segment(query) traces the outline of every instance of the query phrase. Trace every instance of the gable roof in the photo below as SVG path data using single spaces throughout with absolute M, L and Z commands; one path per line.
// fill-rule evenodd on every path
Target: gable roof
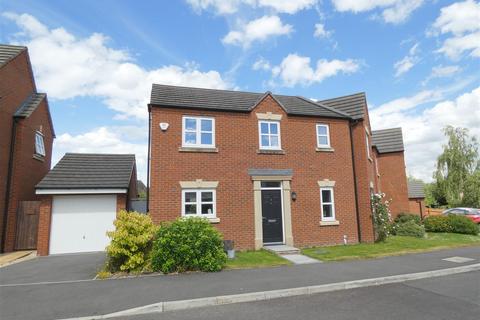
M 425 198 L 424 189 L 424 183 L 420 181 L 408 181 L 408 197 L 411 198 Z
M 379 130 L 372 131 L 372 143 L 377 149 L 379 153 L 401 152 L 404 151 L 403 137 L 401 128 L 393 128 L 389 129 Z
M 160 107 L 172 107 L 192 109 L 201 109 L 222 111 L 249 112 L 264 98 L 270 94 L 281 106 L 285 110 L 287 114 L 294 115 L 316 116 L 325 117 L 342 118 L 349 119 L 348 115 L 327 106 L 324 106 L 302 97 L 296 96 L 277 95 L 270 92 L 263 93 L 259 93 L 225 90 L 196 88 L 153 84 L 152 88 L 150 105 Z
M 318 103 L 322 104 L 340 111 L 347 114 L 356 120 L 364 118 L 365 114 L 365 111 L 367 107 L 366 96 L 364 92 L 334 98 L 318 101 Z
M 55 166 L 36 186 L 37 189 L 95 189 L 128 188 L 133 171 L 135 167 L 135 155 L 131 154 L 99 154 L 77 153 L 66 153 L 62 159 Z
M 21 53 L 23 51 L 27 49 L 26 47 L 22 46 L 8 45 L 4 44 L 0 44 L 0 67 L 1 67 Z

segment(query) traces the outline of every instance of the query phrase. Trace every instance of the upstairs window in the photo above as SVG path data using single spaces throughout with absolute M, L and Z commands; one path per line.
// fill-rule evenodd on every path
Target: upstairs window
M 320 148 L 330 148 L 330 147 L 329 126 L 325 124 L 318 124 L 316 125 L 317 139 L 317 147 Z
M 366 140 L 367 156 L 370 160 L 371 159 L 370 152 L 369 137 L 367 132 L 365 135 L 366 136 Z
M 334 195 L 333 188 L 329 187 L 321 187 L 320 189 L 321 207 L 322 221 L 335 221 Z
M 44 141 L 44 137 L 42 133 L 38 132 L 36 132 L 35 135 L 35 154 L 43 157 L 47 154 L 45 152 Z
M 183 119 L 182 142 L 182 146 L 187 147 L 210 148 L 215 147 L 215 126 L 213 118 L 197 117 L 184 116 Z
M 259 137 L 260 149 L 275 150 L 281 150 L 280 131 L 280 123 L 277 121 L 259 121 Z
M 215 190 L 195 189 L 186 189 L 182 191 L 182 216 L 193 216 L 209 218 L 214 218 L 216 215 L 216 197 Z

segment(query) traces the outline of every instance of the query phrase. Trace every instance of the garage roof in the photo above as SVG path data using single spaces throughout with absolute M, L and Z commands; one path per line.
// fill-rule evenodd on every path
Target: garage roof
M 420 181 L 409 181 L 408 184 L 408 197 L 411 198 L 425 198 L 424 189 L 424 183 Z
M 98 154 L 76 153 L 66 153 L 62 159 L 57 164 L 36 186 L 37 190 L 40 189 L 99 189 L 128 188 L 132 174 L 135 169 L 135 155 L 131 154 Z

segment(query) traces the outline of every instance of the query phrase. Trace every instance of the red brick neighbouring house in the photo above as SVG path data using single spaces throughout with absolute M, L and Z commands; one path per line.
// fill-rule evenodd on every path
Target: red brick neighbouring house
M 425 187 L 424 183 L 420 181 L 408 181 L 408 187 L 409 213 L 418 214 L 422 218 L 426 216 L 425 195 L 424 189 Z
M 131 210 L 131 200 L 137 197 L 135 156 L 130 154 L 93 154 L 67 153 L 41 181 L 36 187 L 36 193 L 41 198 L 40 213 L 40 219 L 38 231 L 38 246 L 37 251 L 39 255 L 96 251 L 103 251 L 109 242 L 106 232 L 114 229 L 113 223 L 119 210 Z
M 199 216 L 207 218 L 223 233 L 225 239 L 233 239 L 238 249 L 259 249 L 266 243 L 282 243 L 301 247 L 342 243 L 371 242 L 374 238 L 370 202 L 371 193 L 379 191 L 379 178 L 376 165 L 378 155 L 373 145 L 366 98 L 363 93 L 317 102 L 295 96 L 193 88 L 159 85 L 153 84 L 150 105 L 149 168 L 149 212 L 154 222 L 168 221 L 183 216 Z M 406 184 L 406 180 L 397 184 Z
M 36 235 L 38 219 L 38 203 L 38 199 L 35 193 L 35 186 L 50 169 L 52 146 L 55 135 L 50 115 L 46 94 L 37 92 L 27 48 L 19 46 L 0 45 L 0 224 L 1 250 L 7 252 L 16 249 L 34 249 L 36 245 Z

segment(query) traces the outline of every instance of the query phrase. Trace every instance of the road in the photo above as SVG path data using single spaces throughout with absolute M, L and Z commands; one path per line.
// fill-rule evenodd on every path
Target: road
M 268 319 L 283 320 L 298 319 L 307 320 L 312 319 L 333 320 L 360 319 L 371 320 L 379 319 L 400 320 L 414 320 L 418 319 L 427 320 L 458 320 L 480 319 L 480 271 L 449 276 L 421 280 L 397 284 L 349 290 L 306 296 L 301 296 L 249 303 L 245 303 L 214 307 L 209 307 L 147 315 L 118 318 L 115 320 L 148 320 L 159 319 L 163 320 L 192 319 L 202 320 L 227 319 L 235 320 L 256 319 Z

